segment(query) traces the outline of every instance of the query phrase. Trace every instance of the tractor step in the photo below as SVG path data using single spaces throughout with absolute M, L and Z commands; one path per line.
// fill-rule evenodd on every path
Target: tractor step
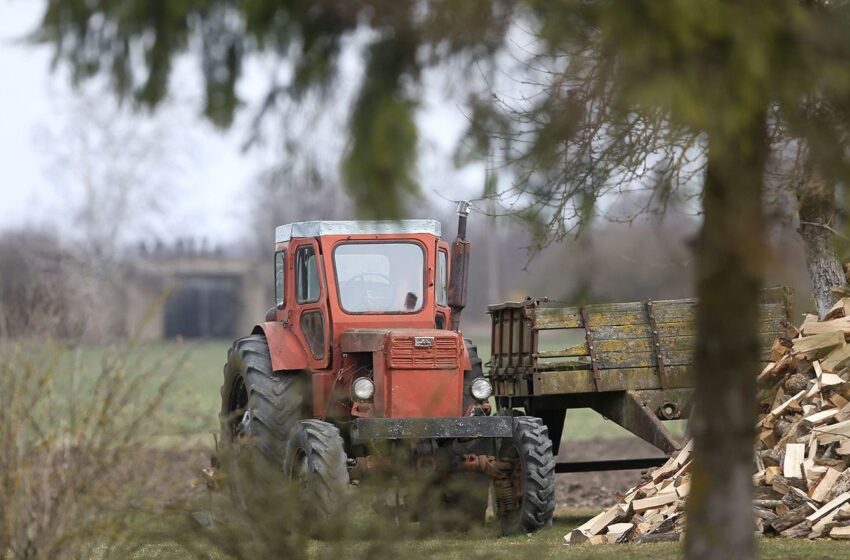
M 556 463 L 555 469 L 556 473 L 565 473 L 588 472 L 620 470 L 629 470 L 646 469 L 663 465 L 669 458 L 665 456 L 660 457 L 655 457 L 623 459 L 588 461 L 560 462 Z

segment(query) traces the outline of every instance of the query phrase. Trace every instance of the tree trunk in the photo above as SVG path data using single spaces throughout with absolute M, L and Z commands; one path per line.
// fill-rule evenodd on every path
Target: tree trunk
M 691 426 L 695 441 L 692 483 L 687 509 L 686 557 L 692 560 L 755 559 L 754 527 L 751 510 L 756 387 L 755 380 L 759 365 L 758 306 L 763 275 L 765 250 L 762 205 L 763 174 L 767 151 L 765 115 L 760 115 L 747 125 L 731 133 L 710 135 L 708 143 L 708 164 L 703 203 L 704 221 L 696 250 L 698 307 L 696 317 L 695 370 L 695 406 Z
M 810 170 L 797 191 L 800 224 L 798 231 L 803 241 L 808 271 L 812 287 L 812 291 L 819 317 L 823 319 L 834 302 L 830 288 L 834 286 L 844 286 L 846 282 L 838 256 L 831 240 L 831 230 L 835 215 L 834 185 L 823 181 L 815 171 Z

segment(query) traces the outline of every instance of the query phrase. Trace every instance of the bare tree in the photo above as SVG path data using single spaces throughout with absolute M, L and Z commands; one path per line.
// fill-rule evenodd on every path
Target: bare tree
M 78 242 L 79 251 L 102 271 L 114 263 L 121 248 L 135 236 L 150 236 L 180 190 L 178 179 L 180 170 L 187 164 L 189 140 L 182 136 L 187 128 L 180 126 L 180 114 L 167 106 L 146 115 L 134 114 L 92 86 L 79 90 L 57 109 L 56 123 L 43 126 L 36 140 L 48 159 L 46 172 L 51 180 L 63 214 L 67 212 L 70 235 L 65 240 Z
M 708 160 L 708 145 L 704 134 L 675 124 L 662 112 L 622 112 L 615 101 L 616 89 L 599 85 L 597 78 L 607 61 L 592 45 L 582 44 L 578 50 L 538 51 L 514 47 L 514 64 L 500 84 L 490 84 L 472 123 L 485 126 L 470 136 L 500 145 L 498 167 L 513 172 L 511 183 L 489 194 L 502 206 L 501 212 L 515 215 L 532 224 L 540 247 L 579 233 L 596 217 L 626 224 L 645 214 L 663 215 L 672 207 L 699 215 Z M 836 235 L 835 181 L 827 180 L 818 168 L 820 160 L 839 157 L 840 145 L 825 147 L 836 135 L 801 137 L 775 105 L 770 107 L 767 120 L 769 156 L 765 174 L 765 202 L 769 207 L 791 203 L 790 208 L 766 208 L 772 218 L 787 212 L 797 228 L 804 246 L 814 302 L 822 317 L 834 303 L 831 288 L 846 283 L 833 241 Z M 827 101 L 821 100 L 805 108 L 810 119 L 820 121 L 836 112 Z M 837 117 L 835 122 L 822 124 L 826 128 L 842 127 Z M 625 211 L 620 201 L 630 202 L 630 209 Z

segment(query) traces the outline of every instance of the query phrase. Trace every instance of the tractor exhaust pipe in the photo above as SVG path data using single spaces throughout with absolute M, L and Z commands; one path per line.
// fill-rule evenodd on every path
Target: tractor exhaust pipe
M 448 304 L 452 311 L 451 326 L 452 331 L 459 331 L 462 311 L 465 307 L 468 281 L 470 245 L 466 238 L 467 221 L 470 205 L 469 201 L 460 201 L 457 208 L 458 220 L 457 236 L 451 247 L 451 274 L 448 289 Z

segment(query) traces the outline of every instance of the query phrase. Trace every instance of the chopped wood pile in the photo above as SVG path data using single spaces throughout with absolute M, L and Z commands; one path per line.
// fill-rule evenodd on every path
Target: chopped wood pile
M 762 411 L 756 426 L 754 492 L 754 528 L 759 534 L 811 538 L 850 539 L 850 345 L 845 341 L 850 335 L 850 297 L 840 299 L 822 322 L 809 314 L 799 329 L 792 328 L 788 338 L 777 339 L 773 345 L 769 363 L 758 376 Z M 661 467 L 649 472 L 639 484 L 621 496 L 621 501 L 571 532 L 565 539 L 569 545 L 679 540 L 685 529 L 685 504 L 690 484 L 691 441 Z

